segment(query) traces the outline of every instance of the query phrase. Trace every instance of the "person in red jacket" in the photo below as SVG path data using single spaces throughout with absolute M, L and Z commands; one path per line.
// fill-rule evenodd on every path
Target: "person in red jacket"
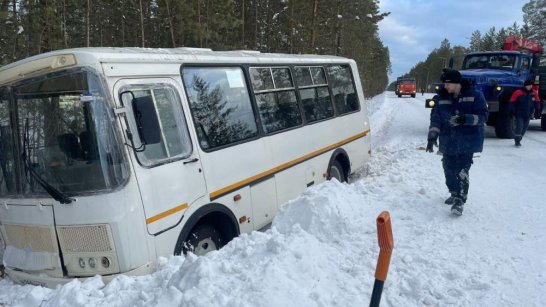
M 521 146 L 521 140 L 527 129 L 530 120 L 533 116 L 535 110 L 538 110 L 540 101 L 537 92 L 533 90 L 532 80 L 526 80 L 522 88 L 515 91 L 510 98 L 509 109 L 512 115 L 514 115 L 516 122 L 514 130 L 514 134 L 515 146 Z

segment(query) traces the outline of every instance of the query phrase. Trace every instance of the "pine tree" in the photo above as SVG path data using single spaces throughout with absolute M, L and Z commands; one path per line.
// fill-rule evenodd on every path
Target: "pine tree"
M 539 41 L 542 45 L 546 45 L 546 0 L 532 0 L 525 4 L 522 9 L 523 13 L 523 18 L 525 25 L 529 28 L 525 30 L 528 38 L 533 39 Z
M 477 30 L 473 32 L 470 39 L 469 47 L 469 51 L 473 52 L 477 51 L 481 51 L 482 49 L 481 45 L 482 41 L 481 32 L 478 30 Z
M 495 46 L 497 50 L 500 50 L 502 47 L 508 35 L 507 31 L 503 28 L 501 28 L 497 33 L 495 37 Z
M 496 41 L 496 32 L 495 27 L 493 27 L 489 29 L 487 33 L 483 36 L 481 44 L 481 51 L 491 51 L 498 50 L 495 43 Z

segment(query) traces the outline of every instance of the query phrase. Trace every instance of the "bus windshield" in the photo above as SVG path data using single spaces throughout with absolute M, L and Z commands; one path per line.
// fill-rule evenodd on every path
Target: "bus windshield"
M 515 68 L 516 60 L 516 55 L 510 54 L 478 54 L 474 55 L 468 55 L 465 59 L 462 68 L 463 70 L 472 69 L 482 69 L 487 68 L 491 69 L 512 70 Z
M 115 133 L 114 117 L 99 78 L 91 72 L 79 69 L 54 74 L 21 82 L 11 87 L 0 88 L 0 197 L 9 196 L 41 196 L 49 194 L 57 199 L 50 190 L 71 196 L 114 189 L 124 183 L 128 177 L 128 165 L 122 151 L 119 133 Z

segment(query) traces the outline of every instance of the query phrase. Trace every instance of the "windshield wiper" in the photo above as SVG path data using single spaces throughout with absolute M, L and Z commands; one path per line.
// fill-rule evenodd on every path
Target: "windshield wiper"
M 25 124 L 25 128 L 23 132 L 23 150 L 21 155 L 24 165 L 26 169 L 35 180 L 51 197 L 63 204 L 68 204 L 76 200 L 67 196 L 56 188 L 43 179 L 33 168 L 31 164 L 30 160 L 27 154 L 27 150 L 30 151 L 28 143 L 28 117 Z

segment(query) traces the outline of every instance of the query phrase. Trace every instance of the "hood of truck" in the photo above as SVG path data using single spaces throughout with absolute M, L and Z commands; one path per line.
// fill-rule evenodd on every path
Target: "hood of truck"
M 475 84 L 490 83 L 494 80 L 497 84 L 512 83 L 514 78 L 518 75 L 512 71 L 507 71 L 492 69 L 471 69 L 469 70 L 464 70 L 460 71 L 463 78 L 470 80 L 472 80 Z

